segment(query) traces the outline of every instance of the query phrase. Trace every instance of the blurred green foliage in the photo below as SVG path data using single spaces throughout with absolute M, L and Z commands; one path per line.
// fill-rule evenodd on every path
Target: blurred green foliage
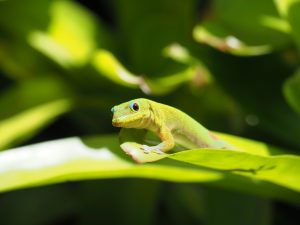
M 2 0 L 0 7 L 0 150 L 21 145 L 63 137 L 116 133 L 116 129 L 111 127 L 110 108 L 114 105 L 138 97 L 147 97 L 179 108 L 199 121 L 208 128 L 259 140 L 277 145 L 284 149 L 292 149 L 287 153 L 300 154 L 300 81 L 299 76 L 300 0 L 212 0 L 160 0 L 146 1 L 134 0 L 86 1 L 48 0 Z M 254 190 L 249 195 L 236 190 L 229 184 L 217 189 L 220 185 L 178 184 L 140 179 L 116 179 L 118 180 L 85 181 L 10 192 L 0 195 L 0 224 L 95 224 L 99 223 L 120 224 L 286 224 L 298 224 L 299 207 L 268 199 Z

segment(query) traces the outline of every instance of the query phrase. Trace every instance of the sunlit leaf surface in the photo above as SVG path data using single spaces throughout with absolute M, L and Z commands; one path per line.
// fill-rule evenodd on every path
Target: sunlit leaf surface
M 144 164 L 137 164 L 121 151 L 117 138 L 112 136 L 83 139 L 71 138 L 47 142 L 5 151 L 0 154 L 0 186 L 1 192 L 20 188 L 43 185 L 71 180 L 97 179 L 101 178 L 134 177 L 147 178 L 178 182 L 201 182 L 210 183 L 222 187 L 237 189 L 241 191 L 252 192 L 266 196 L 283 199 L 299 204 L 298 200 L 300 195 L 299 172 L 300 158 L 296 156 L 283 155 L 277 156 L 263 156 L 237 151 L 216 150 L 212 149 L 191 150 L 165 155 L 166 159 Z
M 174 181 L 183 181 L 187 182 L 196 181 L 208 181 L 218 179 L 223 176 L 213 171 L 199 170 L 187 167 L 178 167 L 166 164 L 158 165 L 144 164 L 146 165 L 138 165 L 125 155 L 119 147 L 117 138 L 113 137 L 103 137 L 101 138 L 93 138 L 85 140 L 78 138 L 72 138 L 53 141 L 43 143 L 9 150 L 0 153 L 0 169 L 1 173 L 0 178 L 1 182 L 0 187 L 2 191 L 25 187 L 55 183 L 70 180 L 76 180 L 102 178 L 131 177 L 139 177 L 159 179 Z

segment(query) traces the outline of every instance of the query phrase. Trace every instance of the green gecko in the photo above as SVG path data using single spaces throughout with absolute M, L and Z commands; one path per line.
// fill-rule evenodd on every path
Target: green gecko
M 162 142 L 160 144 L 153 146 L 142 145 L 141 148 L 146 153 L 154 152 L 160 154 L 173 148 L 176 143 L 188 149 L 205 148 L 230 149 L 234 149 L 234 147 L 224 141 L 221 140 L 200 124 L 195 120 L 183 112 L 173 107 L 150 100 L 142 98 L 129 101 L 113 107 L 111 110 L 113 114 L 112 124 L 116 127 L 142 129 L 146 129 L 158 135 Z

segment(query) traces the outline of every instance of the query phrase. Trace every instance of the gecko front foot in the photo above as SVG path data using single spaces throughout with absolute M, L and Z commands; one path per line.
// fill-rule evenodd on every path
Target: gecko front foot
M 142 149 L 146 155 L 147 154 L 148 154 L 152 152 L 159 154 L 163 154 L 163 152 L 159 149 L 160 148 L 156 146 L 152 146 L 142 145 Z

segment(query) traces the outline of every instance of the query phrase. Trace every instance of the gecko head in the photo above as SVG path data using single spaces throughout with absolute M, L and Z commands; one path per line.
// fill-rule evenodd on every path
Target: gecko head
M 112 107 L 111 111 L 113 114 L 112 125 L 116 127 L 133 128 L 142 128 L 143 122 L 143 120 L 149 118 L 150 114 L 150 104 L 148 100 L 146 99 L 140 98 L 138 99 L 132 100 L 113 107 Z

